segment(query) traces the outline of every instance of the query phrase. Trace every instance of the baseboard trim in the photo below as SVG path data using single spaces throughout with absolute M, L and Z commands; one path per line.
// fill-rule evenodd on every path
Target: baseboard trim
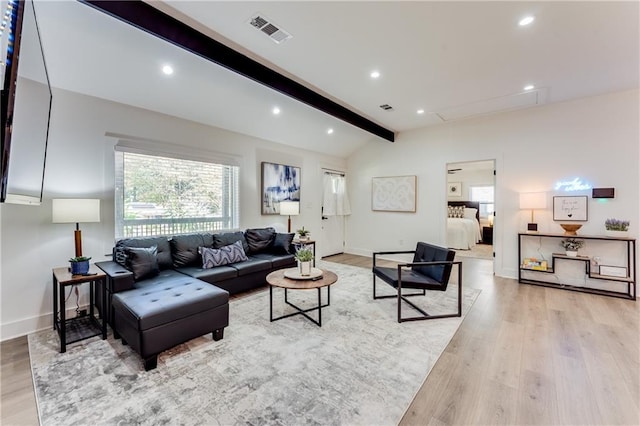
M 53 316 L 52 312 L 22 319 L 8 323 L 5 323 L 0 326 L 0 341 L 4 341 L 27 335 L 39 331 L 54 327 L 53 326 Z M 66 309 L 66 317 L 69 318 L 75 316 L 75 306 L 71 309 Z M 82 305 L 80 309 L 88 309 L 88 305 Z

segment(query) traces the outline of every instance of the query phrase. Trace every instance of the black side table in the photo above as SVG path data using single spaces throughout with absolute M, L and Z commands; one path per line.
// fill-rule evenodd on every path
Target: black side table
M 482 242 L 485 244 L 493 244 L 493 227 L 483 227 L 482 230 Z
M 107 336 L 105 314 L 106 288 L 106 274 L 94 265 L 90 265 L 89 275 L 72 275 L 68 267 L 53 268 L 53 328 L 58 330 L 61 345 L 60 353 L 66 352 L 66 345 L 101 334 L 103 341 Z M 66 319 L 65 290 L 67 286 L 81 285 L 88 282 L 90 286 L 90 303 L 88 315 Z M 101 291 L 99 311 L 99 316 L 95 317 L 96 291 Z

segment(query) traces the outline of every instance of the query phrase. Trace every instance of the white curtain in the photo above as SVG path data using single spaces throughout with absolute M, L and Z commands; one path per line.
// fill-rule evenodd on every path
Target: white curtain
M 325 173 L 324 176 L 323 211 L 323 215 L 328 216 L 342 216 L 351 214 L 351 210 L 346 187 L 346 180 L 344 176 L 335 174 Z

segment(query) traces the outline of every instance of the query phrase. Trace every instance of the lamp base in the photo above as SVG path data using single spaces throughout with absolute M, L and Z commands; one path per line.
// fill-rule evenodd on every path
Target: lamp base
M 527 226 L 527 231 L 530 232 L 538 232 L 538 224 L 536 223 L 528 223 Z

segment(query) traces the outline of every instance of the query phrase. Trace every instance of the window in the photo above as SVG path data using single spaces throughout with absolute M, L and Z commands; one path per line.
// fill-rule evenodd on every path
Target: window
M 169 235 L 196 232 L 210 232 L 219 230 L 236 228 L 239 222 L 238 205 L 238 178 L 239 170 L 237 166 L 135 153 L 116 150 L 116 191 L 115 196 L 116 238 L 123 238 L 143 236 Z
M 471 201 L 475 201 L 480 203 L 479 208 L 479 214 L 481 218 L 488 218 L 488 216 L 494 212 L 494 185 L 484 185 L 482 186 L 470 186 L 470 195 Z

